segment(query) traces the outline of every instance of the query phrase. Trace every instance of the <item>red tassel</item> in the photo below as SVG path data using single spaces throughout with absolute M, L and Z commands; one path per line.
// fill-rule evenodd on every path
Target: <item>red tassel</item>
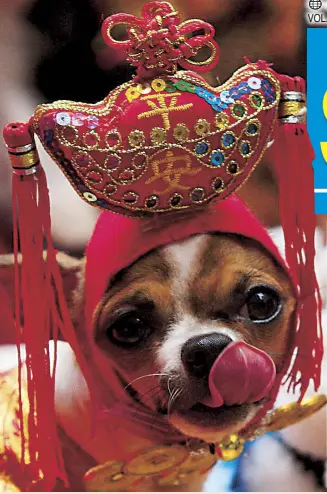
M 312 379 L 316 392 L 320 384 L 320 372 L 323 353 L 321 317 L 321 300 L 318 285 L 315 274 L 314 263 L 315 252 L 314 241 L 316 221 L 314 211 L 314 187 L 312 163 L 314 155 L 301 111 L 305 111 L 304 102 L 292 102 L 286 91 L 305 93 L 305 82 L 300 78 L 291 78 L 287 76 L 280 76 L 282 94 L 281 99 L 279 125 L 276 131 L 273 149 L 275 153 L 275 168 L 279 186 L 281 223 L 284 231 L 286 259 L 293 277 L 296 281 L 299 298 L 297 316 L 296 332 L 291 342 L 294 351 L 292 361 L 287 363 L 288 368 L 285 381 L 293 391 L 299 385 L 301 401 Z M 293 111 L 297 109 L 298 113 L 292 113 L 292 106 Z
M 15 316 L 19 365 L 20 413 L 22 448 L 21 460 L 22 466 L 30 474 L 25 477 L 30 478 L 32 469 L 34 479 L 40 479 L 23 490 L 52 491 L 58 478 L 62 479 L 66 486 L 68 485 L 58 438 L 54 399 L 55 387 L 56 343 L 60 331 L 72 347 L 86 379 L 90 381 L 89 369 L 80 349 L 65 299 L 60 271 L 56 259 L 56 253 L 52 244 L 49 197 L 45 174 L 40 165 L 34 141 L 27 124 L 10 124 L 3 131 L 13 169 L 13 208 L 14 230 L 15 282 Z M 20 343 L 26 344 L 26 369 L 29 406 L 28 423 L 26 431 L 23 424 L 22 388 L 23 370 Z M 49 342 L 51 332 L 54 340 L 55 355 L 53 369 L 50 361 Z M 21 270 L 18 264 L 19 248 L 22 256 Z M 44 257 L 45 245 L 48 250 Z

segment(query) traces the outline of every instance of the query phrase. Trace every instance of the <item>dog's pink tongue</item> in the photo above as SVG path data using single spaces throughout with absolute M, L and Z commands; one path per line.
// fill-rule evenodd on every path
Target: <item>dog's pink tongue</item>
M 211 369 L 209 376 L 209 384 L 210 396 L 201 402 L 206 405 L 214 408 L 222 406 L 223 404 L 228 406 L 255 402 L 261 400 L 268 392 L 271 388 L 275 378 L 276 372 L 274 363 L 270 357 L 264 352 L 244 342 L 236 342 L 228 345 L 215 361 Z

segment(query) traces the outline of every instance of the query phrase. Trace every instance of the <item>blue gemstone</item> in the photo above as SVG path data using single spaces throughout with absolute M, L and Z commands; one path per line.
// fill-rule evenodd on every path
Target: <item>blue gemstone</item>
M 195 149 L 196 154 L 203 155 L 205 155 L 208 151 L 209 147 L 207 143 L 198 143 Z
M 247 130 L 248 134 L 255 135 L 257 133 L 258 129 L 258 128 L 257 124 L 253 123 L 250 123 L 247 128 Z
M 222 165 L 224 161 L 224 156 L 222 152 L 218 151 L 216 152 L 214 152 L 211 157 L 211 164 L 218 167 Z
M 222 138 L 222 144 L 227 147 L 232 146 L 234 144 L 235 140 L 235 138 L 233 134 L 225 134 Z
M 242 155 L 246 155 L 250 153 L 250 147 L 249 143 L 245 142 L 244 141 L 241 145 L 241 153 Z

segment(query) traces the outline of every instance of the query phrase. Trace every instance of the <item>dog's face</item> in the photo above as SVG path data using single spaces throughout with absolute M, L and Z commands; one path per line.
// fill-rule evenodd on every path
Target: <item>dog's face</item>
M 144 403 L 162 413 L 168 413 L 169 419 L 174 426 L 187 435 L 213 442 L 217 441 L 227 434 L 241 429 L 256 413 L 259 403 L 249 403 L 213 408 L 200 403 L 209 395 L 208 378 L 213 362 L 231 342 L 243 341 L 268 353 L 274 361 L 278 372 L 281 368 L 288 342 L 288 328 L 295 306 L 295 301 L 290 283 L 286 276 L 267 252 L 254 242 L 234 235 L 218 234 L 205 234 L 192 237 L 182 242 L 157 249 L 140 259 L 116 277 L 104 295 L 95 312 L 94 338 L 102 353 L 112 361 L 131 385 L 130 389 Z M 152 378 L 142 377 L 150 374 L 155 374 Z

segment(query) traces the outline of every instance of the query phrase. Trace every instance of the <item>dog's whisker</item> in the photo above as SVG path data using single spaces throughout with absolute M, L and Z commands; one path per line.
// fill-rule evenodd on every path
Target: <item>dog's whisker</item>
M 135 382 L 142 379 L 152 377 L 156 377 L 156 376 L 160 377 L 165 376 L 169 376 L 169 374 L 161 373 L 151 373 L 153 374 L 149 374 L 141 376 L 140 376 L 136 378 L 126 385 L 125 390 L 129 387 Z
M 150 400 L 154 394 L 158 394 L 161 390 L 162 389 L 158 387 L 160 386 L 155 386 L 147 391 L 141 395 L 140 394 L 140 398 L 143 405 L 145 403 Z M 145 399 L 144 401 L 144 397 L 148 397 Z
M 171 396 L 168 402 L 167 410 L 167 414 L 169 417 L 171 410 L 171 409 L 173 405 L 177 398 L 181 395 L 182 391 L 182 390 L 180 387 L 179 389 L 177 388 L 174 393 L 172 397 Z
M 170 387 L 170 383 L 173 378 L 174 377 L 170 377 L 167 383 L 167 387 L 170 397 L 172 396 L 172 392 Z

